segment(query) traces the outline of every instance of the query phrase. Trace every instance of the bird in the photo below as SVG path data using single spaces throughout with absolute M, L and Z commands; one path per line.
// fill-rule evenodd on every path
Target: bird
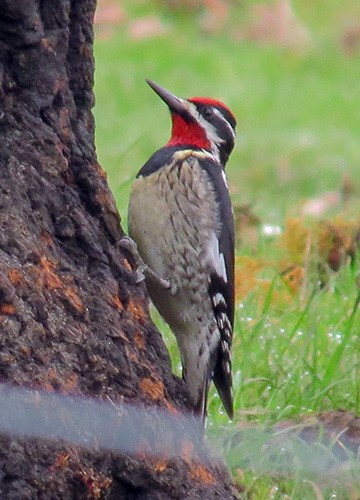
M 131 189 L 128 210 L 128 231 L 148 272 L 144 274 L 149 297 L 175 336 L 181 357 L 183 379 L 186 385 L 194 415 L 205 421 L 207 414 L 207 402 L 210 383 L 214 383 L 227 414 L 232 419 L 234 413 L 233 404 L 231 355 L 234 321 L 234 226 L 233 213 L 225 171 L 225 166 L 235 143 L 236 119 L 229 107 L 216 99 L 205 97 L 180 98 L 151 80 L 145 80 L 169 108 L 172 122 L 171 136 L 167 144 L 155 152 L 139 171 Z

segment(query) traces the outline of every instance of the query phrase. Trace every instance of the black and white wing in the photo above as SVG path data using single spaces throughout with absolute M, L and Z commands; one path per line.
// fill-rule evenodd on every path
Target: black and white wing
M 232 418 L 233 414 L 232 378 L 231 371 L 231 353 L 234 319 L 234 223 L 232 207 L 224 170 L 218 163 L 207 159 L 200 162 L 201 166 L 207 173 L 212 184 L 216 197 L 220 222 L 220 230 L 218 234 L 214 234 L 210 246 L 211 259 L 213 270 L 210 275 L 208 292 L 210 296 L 214 314 L 220 335 L 220 341 L 213 353 L 213 380 L 228 415 Z

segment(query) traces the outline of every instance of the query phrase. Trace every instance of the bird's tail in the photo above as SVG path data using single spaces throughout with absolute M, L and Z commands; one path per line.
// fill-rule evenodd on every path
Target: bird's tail
M 208 391 L 209 391 L 210 379 L 207 377 L 206 381 L 204 383 L 198 399 L 194 407 L 194 415 L 200 419 L 205 426 L 205 420 L 206 422 L 207 413 Z

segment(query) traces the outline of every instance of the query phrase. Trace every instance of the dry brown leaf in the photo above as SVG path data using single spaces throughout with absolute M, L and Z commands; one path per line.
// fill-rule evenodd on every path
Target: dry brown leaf
M 264 267 L 264 262 L 260 259 L 250 257 L 246 256 L 236 256 L 235 271 L 235 289 L 236 301 L 240 301 L 242 299 L 251 291 L 255 290 L 259 285 L 259 281 L 257 275 Z
M 339 207 L 341 202 L 341 192 L 332 191 L 334 192 L 328 192 L 314 198 L 307 200 L 303 205 L 301 211 L 302 214 L 305 215 L 320 217 L 324 215 L 327 212 L 335 207 Z
M 94 22 L 95 25 L 114 25 L 123 23 L 126 19 L 126 15 L 119 2 L 112 0 L 98 0 L 98 5 L 95 13 Z
M 290 48 L 301 49 L 308 46 L 311 40 L 309 32 L 301 23 L 294 13 L 290 0 L 278 0 L 269 4 L 256 4 L 251 7 L 252 22 L 244 31 L 238 34 L 238 38 L 242 38 L 254 40 L 263 43 L 271 43 Z
M 139 40 L 153 38 L 162 36 L 168 33 L 168 30 L 158 17 L 154 15 L 151 15 L 133 20 L 129 25 L 129 36 L 134 40 Z
M 319 224 L 318 229 L 318 247 L 320 256 L 329 266 L 333 271 L 338 271 L 345 262 L 348 257 L 352 257 L 356 249 L 356 236 L 360 226 L 359 222 L 344 221 L 340 218 L 338 218 L 333 221 L 324 221 Z
M 288 218 L 285 222 L 285 226 L 284 231 L 279 241 L 280 247 L 285 251 L 288 261 L 288 267 L 305 266 L 306 247 L 309 241 L 309 248 L 307 252 L 307 257 L 308 261 L 317 262 L 321 267 L 325 264 L 334 271 L 338 271 L 347 259 L 352 259 L 359 247 L 360 220 L 348 220 L 339 216 L 331 220 L 316 221 L 316 220 L 306 222 L 300 218 Z
M 205 9 L 205 14 L 202 21 L 201 26 L 203 30 L 210 33 L 214 33 L 218 32 L 223 28 L 227 21 L 229 17 L 230 11 L 230 6 L 228 0 L 204 0 L 203 2 Z
M 245 244 L 247 247 L 256 248 L 258 244 L 259 236 L 259 231 L 258 229 L 261 222 L 260 218 L 255 214 L 251 205 L 245 204 L 247 205 L 242 205 L 234 206 L 235 233 L 237 238 L 237 245 Z
M 285 220 L 284 230 L 279 240 L 279 246 L 285 250 L 291 264 L 296 264 L 301 265 L 303 264 L 306 247 L 306 242 L 309 235 L 309 228 L 306 227 L 302 218 L 289 218 Z
M 357 53 L 360 49 L 360 24 L 357 24 L 347 28 L 342 38 L 341 43 L 344 50 L 347 55 L 353 55 Z
M 284 282 L 293 293 L 297 293 L 300 291 L 303 284 L 305 272 L 305 268 L 302 266 L 294 265 L 284 271 L 280 274 Z
M 100 39 L 110 39 L 112 36 L 117 26 L 126 22 L 127 16 L 125 12 L 121 6 L 119 2 L 112 0 L 98 0 L 98 5 L 95 13 L 94 22 L 95 27 L 97 31 L 97 37 Z

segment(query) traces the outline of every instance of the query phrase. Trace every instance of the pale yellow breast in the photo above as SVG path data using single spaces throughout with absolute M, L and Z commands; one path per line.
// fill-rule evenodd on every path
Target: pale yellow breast
M 189 154 L 184 158 L 176 160 L 168 166 L 148 176 L 138 178 L 134 183 L 131 194 L 129 206 L 129 235 L 137 243 L 140 254 L 146 263 L 161 276 L 171 279 L 168 274 L 173 272 L 174 263 L 172 255 L 176 254 L 180 260 L 177 264 L 180 268 L 178 272 L 187 272 L 189 263 L 193 260 L 199 259 L 206 248 L 206 243 L 213 232 L 218 232 L 219 220 L 214 193 L 206 173 L 201 169 L 195 156 Z

